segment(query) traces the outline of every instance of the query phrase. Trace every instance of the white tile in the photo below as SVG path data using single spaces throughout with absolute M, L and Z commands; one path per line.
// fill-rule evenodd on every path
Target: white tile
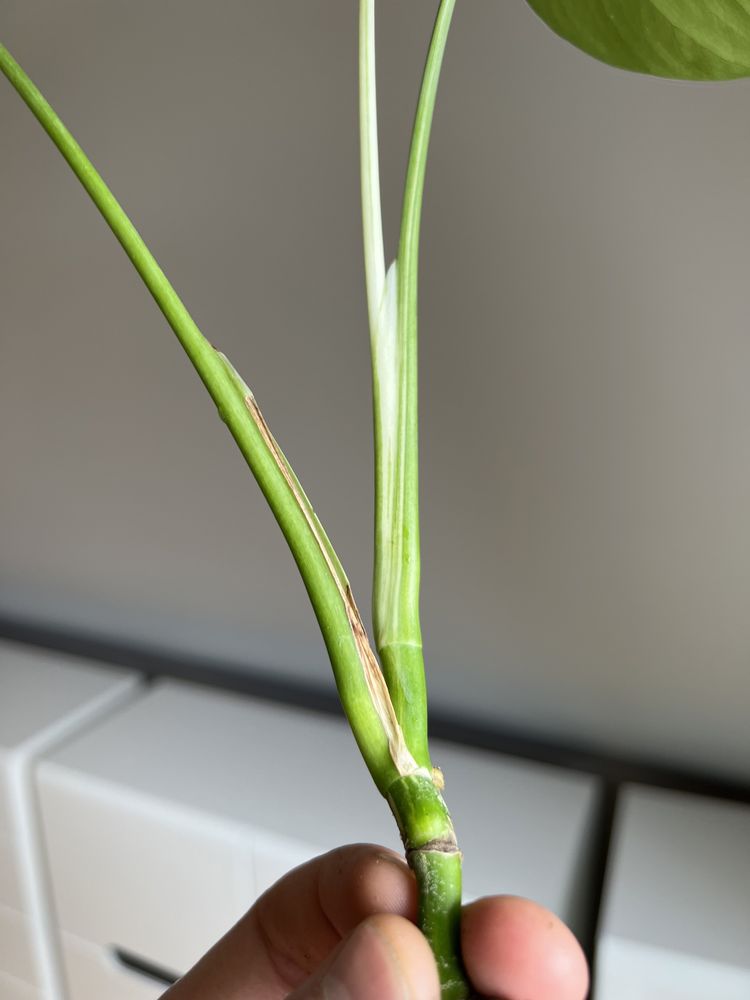
M 62 937 L 63 958 L 68 996 L 68 1000 L 157 1000 L 164 993 L 165 986 L 118 964 L 110 952 L 106 948 L 81 941 L 65 933 Z
M 10 976 L 31 984 L 35 982 L 36 972 L 32 951 L 33 933 L 29 917 L 8 907 L 0 905 L 0 970 Z
M 672 1000 L 704 1000 L 708 995 L 730 1000 L 750 998 L 750 867 L 747 848 L 750 843 L 750 806 L 632 785 L 620 792 L 602 910 L 597 962 L 597 1000 Z

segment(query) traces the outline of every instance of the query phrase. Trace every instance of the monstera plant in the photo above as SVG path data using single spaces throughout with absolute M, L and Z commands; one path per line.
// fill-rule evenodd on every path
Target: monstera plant
M 254 395 L 228 360 L 203 336 L 131 222 L 69 131 L 7 49 L 0 44 L 0 68 L 50 136 L 106 220 L 172 328 L 214 402 L 271 507 L 300 570 L 327 647 L 342 705 L 373 780 L 395 816 L 419 890 L 419 923 L 435 954 L 445 999 L 470 996 L 459 952 L 461 854 L 442 792 L 442 775 L 432 767 L 428 748 L 426 687 L 419 617 L 419 545 L 417 395 L 417 288 L 420 218 L 428 145 L 440 70 L 456 0 L 440 0 L 421 85 L 407 166 L 399 243 L 393 262 L 386 266 L 381 218 L 376 101 L 374 0 L 361 0 L 359 30 L 361 176 L 365 271 L 372 354 L 375 464 L 375 549 L 372 647 L 344 570 L 301 485 L 265 421 Z M 530 6 L 558 34 L 588 54 L 621 69 L 692 80 L 720 80 L 750 75 L 750 0 L 529 0 Z

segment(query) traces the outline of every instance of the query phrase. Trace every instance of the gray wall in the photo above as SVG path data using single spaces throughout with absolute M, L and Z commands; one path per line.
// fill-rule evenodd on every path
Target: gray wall
M 422 263 L 423 619 L 433 702 L 553 737 L 747 777 L 750 773 L 747 709 L 750 700 L 750 290 L 750 85 L 681 85 L 630 76 L 597 65 L 550 35 L 521 0 L 459 1 L 440 94 L 426 196 Z M 56 106 L 124 204 L 211 340 L 229 355 L 250 384 L 334 539 L 363 607 L 369 603 L 371 536 L 368 349 L 361 263 L 356 120 L 356 4 L 350 0 L 27 2 L 4 0 L 2 38 Z M 312 614 L 280 535 L 191 369 L 113 239 L 44 135 L 7 84 L 0 87 L 0 323 L 0 611 L 228 658 L 331 683 Z M 389 246 L 394 246 L 408 131 L 434 2 L 379 3 L 383 176 Z

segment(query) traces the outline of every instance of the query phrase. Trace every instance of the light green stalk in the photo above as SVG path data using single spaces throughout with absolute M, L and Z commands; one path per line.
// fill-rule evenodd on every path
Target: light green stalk
M 417 331 L 419 235 L 427 153 L 440 71 L 456 0 L 441 0 L 427 56 L 415 118 L 405 184 L 398 255 L 397 337 L 400 366 L 397 442 L 398 470 L 394 478 L 395 535 L 397 542 L 393 558 L 400 566 L 387 620 L 381 619 L 380 630 L 376 624 L 376 642 L 394 706 L 409 744 L 417 755 L 422 754 L 422 742 L 426 743 L 426 714 L 423 732 L 420 728 L 421 702 L 426 701 L 421 631 L 419 619 L 420 552 L 418 447 L 418 346 Z
M 460 956 L 460 922 L 462 887 L 462 856 L 458 848 L 451 819 L 440 791 L 427 776 L 414 775 L 397 780 L 390 788 L 388 798 L 400 829 L 408 862 L 416 877 L 418 893 L 418 924 L 430 945 L 436 960 L 440 980 L 442 1000 L 463 1000 L 471 994 Z
M 375 28 L 374 0 L 361 0 L 359 19 L 359 106 L 361 186 L 364 249 L 368 312 L 370 328 L 375 341 L 385 282 L 385 267 L 379 172 L 376 89 Z
M 377 131 L 374 0 L 360 0 L 360 144 L 364 253 L 373 367 L 373 396 L 375 451 L 375 555 L 373 601 L 374 634 L 384 674 L 405 740 L 418 763 L 427 770 L 431 768 L 427 739 L 426 687 L 419 615 L 419 535 L 417 421 L 417 282 L 419 225 L 428 143 L 440 67 L 455 0 L 441 2 L 428 54 L 415 121 L 407 173 L 398 260 L 385 273 L 380 198 Z M 419 924 L 436 955 L 443 1000 L 460 1000 L 470 994 L 460 958 L 461 858 L 452 823 L 440 791 L 426 775 L 414 775 L 395 781 L 388 794 L 418 886 Z
M 375 517 L 373 599 L 374 638 L 397 715 L 409 747 L 421 766 L 431 768 L 427 739 L 427 704 L 418 610 L 419 566 L 418 507 L 405 510 L 405 470 L 401 451 L 410 398 L 405 390 L 407 375 L 403 345 L 399 337 L 398 296 L 398 264 L 395 260 L 385 273 L 379 177 L 377 125 L 374 0 L 361 0 L 359 35 L 361 184 L 365 269 L 372 358 L 375 477 Z M 416 547 L 404 545 L 405 534 L 414 525 L 417 533 L 413 538 Z M 416 559 L 416 577 L 409 569 Z M 404 605 L 412 609 L 405 616 Z
M 406 178 L 398 256 L 385 278 L 378 170 L 375 59 L 374 0 L 360 0 L 360 116 L 363 223 L 368 300 L 373 361 L 373 396 L 375 439 L 375 550 L 373 600 L 373 635 L 394 706 L 408 744 L 419 764 L 431 767 L 427 741 L 426 686 L 419 611 L 420 547 L 418 476 L 417 281 L 420 220 L 428 146 L 439 76 L 455 0 L 441 0 L 427 57 L 414 125 Z
M 344 572 L 322 528 L 289 465 L 274 440 L 251 393 L 228 362 L 204 337 L 140 236 L 88 158 L 46 100 L 4 46 L 0 45 L 0 67 L 58 148 L 106 220 L 172 328 L 210 394 L 262 490 L 288 542 L 307 589 L 326 644 L 342 703 L 365 761 L 381 793 L 386 796 L 391 783 L 403 775 L 419 771 L 406 746 L 378 666 L 367 639 Z

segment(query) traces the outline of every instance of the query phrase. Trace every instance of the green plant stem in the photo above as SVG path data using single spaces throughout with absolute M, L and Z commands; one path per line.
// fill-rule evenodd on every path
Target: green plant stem
M 377 122 L 375 37 L 375 0 L 360 0 L 359 27 L 359 102 L 361 186 L 364 256 L 368 311 L 370 330 L 376 332 L 385 283 L 385 268 L 379 170 Z
M 421 718 L 419 705 L 426 696 L 424 689 L 424 665 L 419 617 L 420 555 L 418 446 L 418 341 L 417 335 L 419 236 L 426 164 L 437 89 L 446 44 L 456 0 L 440 0 L 426 61 L 413 129 L 405 183 L 398 256 L 397 332 L 398 350 L 402 360 L 397 454 L 400 462 L 399 474 L 395 477 L 398 497 L 395 503 L 399 525 L 399 559 L 401 566 L 400 588 L 396 612 L 387 629 L 376 640 L 387 683 L 406 738 L 418 748 L 427 736 L 418 731 Z
M 262 490 L 288 542 L 308 592 L 328 650 L 341 700 L 358 744 L 378 788 L 384 796 L 398 776 L 418 768 L 406 748 L 376 662 L 369 646 L 342 567 L 288 463 L 271 435 L 250 392 L 231 367 L 204 337 L 140 236 L 87 157 L 47 101 L 4 46 L 0 45 L 0 67 L 58 148 L 109 225 L 172 328 L 210 394 Z
M 405 739 L 420 766 L 431 768 L 427 739 L 427 700 L 418 616 L 405 622 L 401 616 L 401 598 L 404 587 L 419 581 L 409 580 L 404 564 L 413 556 L 404 546 L 403 468 L 399 450 L 408 396 L 400 390 L 405 383 L 404 353 L 398 338 L 397 294 L 399 269 L 396 261 L 385 274 L 378 155 L 375 48 L 375 0 L 361 0 L 359 36 L 360 68 L 360 133 L 362 208 L 365 269 L 372 358 L 375 479 L 375 514 L 373 596 L 373 616 L 374 636 L 386 680 Z
M 419 219 L 428 141 L 441 60 L 454 3 L 441 4 L 427 59 L 416 117 L 408 167 L 399 258 L 385 274 L 380 197 L 377 132 L 374 0 L 361 0 L 359 30 L 361 182 L 365 268 L 373 366 L 373 395 L 375 458 L 375 551 L 373 609 L 375 639 L 394 708 L 410 750 L 426 773 L 401 778 L 389 788 L 388 798 L 402 835 L 407 857 L 417 881 L 420 926 L 436 957 L 443 1000 L 462 1000 L 470 994 L 460 957 L 461 857 L 445 802 L 429 775 L 431 767 L 427 741 L 427 703 L 419 614 L 419 538 L 417 478 L 416 286 Z
M 418 774 L 398 779 L 390 788 L 388 798 L 400 828 L 408 862 L 415 874 L 418 892 L 418 922 L 434 953 L 440 979 L 442 1000 L 463 1000 L 471 994 L 460 956 L 460 931 L 462 860 L 449 814 L 442 796 L 431 780 Z
M 425 171 L 438 82 L 455 0 L 441 0 L 428 51 L 414 123 L 406 176 L 397 262 L 376 305 L 371 296 L 379 290 L 375 282 L 368 279 L 372 339 L 376 458 L 376 514 L 373 613 L 374 638 L 394 708 L 411 751 L 422 766 L 430 767 L 427 737 L 426 683 L 419 611 L 420 567 L 417 329 L 419 236 Z M 375 102 L 374 55 L 361 56 L 361 68 L 370 69 L 369 75 L 361 71 L 362 107 L 369 110 Z M 363 165 L 377 159 L 377 143 L 364 144 L 371 135 L 374 112 L 368 110 L 367 127 L 363 126 Z M 374 37 L 363 33 L 361 18 L 361 52 L 374 48 Z M 368 173 L 363 169 L 363 191 L 375 173 L 371 166 Z M 372 204 L 380 194 L 371 183 L 367 201 Z M 371 6 L 373 0 L 362 0 L 363 9 Z M 368 225 L 365 221 L 366 261 Z M 373 243 L 370 256 L 375 257 L 377 251 Z

